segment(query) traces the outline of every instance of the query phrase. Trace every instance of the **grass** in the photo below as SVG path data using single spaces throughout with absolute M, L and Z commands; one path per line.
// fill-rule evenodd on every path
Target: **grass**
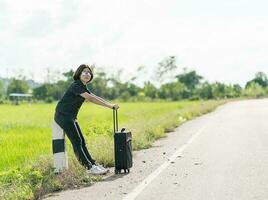
M 79 165 L 75 158 L 69 140 L 67 146 L 70 163 L 70 169 L 65 172 L 61 175 L 55 175 L 53 172 L 52 160 L 51 131 L 51 123 L 53 119 L 54 111 L 56 104 L 24 104 L 19 106 L 7 105 L 0 105 L 0 193 L 0 199 L 36 199 L 46 193 L 62 189 L 78 187 L 91 184 L 91 182 L 100 179 L 97 177 L 89 177 L 84 173 L 84 169 Z M 192 118 L 211 111 L 226 101 L 182 101 L 180 102 L 129 103 L 120 103 L 119 116 L 119 127 L 125 127 L 133 132 L 133 148 L 136 150 L 150 147 L 156 139 L 166 136 L 166 132 L 170 132 L 181 123 Z M 91 104 L 84 104 L 78 116 L 78 120 L 87 142 L 89 150 L 95 159 L 106 166 L 113 166 L 113 143 L 112 110 Z

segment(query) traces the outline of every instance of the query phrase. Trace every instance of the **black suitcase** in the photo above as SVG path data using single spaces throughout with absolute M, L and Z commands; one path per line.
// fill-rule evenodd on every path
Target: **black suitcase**
M 131 132 L 126 132 L 124 127 L 123 129 L 122 127 L 121 131 L 118 131 L 118 117 L 117 110 L 113 110 L 113 115 L 114 135 L 114 146 L 115 166 L 115 174 L 120 174 L 122 169 L 123 171 L 124 169 L 124 173 L 129 173 L 132 166 L 132 136 Z

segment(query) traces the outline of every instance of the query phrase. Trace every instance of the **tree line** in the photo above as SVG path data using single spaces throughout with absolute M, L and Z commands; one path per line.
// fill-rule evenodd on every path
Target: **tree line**
M 177 65 L 176 64 L 176 56 L 169 56 L 158 63 L 158 64 L 155 74 L 155 81 L 152 79 L 144 82 L 143 86 L 139 86 L 133 81 L 143 74 L 144 65 L 137 69 L 136 76 L 132 77 L 131 80 L 123 82 L 118 79 L 118 75 L 108 75 L 103 69 L 94 67 L 94 80 L 88 85 L 88 89 L 97 95 L 110 100 L 118 99 L 124 101 L 141 101 L 164 100 L 176 101 L 186 99 L 194 100 L 201 99 L 207 100 L 212 99 L 234 98 L 241 97 L 263 97 L 268 95 L 268 79 L 266 74 L 262 72 L 256 73 L 254 78 L 246 83 L 245 87 L 243 88 L 238 84 L 227 84 L 219 82 L 215 82 L 211 83 L 206 80 L 194 70 L 190 70 L 184 69 L 183 73 L 176 74 Z M 52 83 L 46 82 L 37 87 L 33 88 L 31 92 L 35 101 L 42 101 L 51 102 L 59 100 L 63 95 L 67 88 L 73 81 L 72 77 L 74 72 L 72 69 L 63 73 L 63 77 L 62 79 Z M 3 84 L 0 80 L 0 100 L 8 99 L 8 95 L 11 93 L 28 93 L 30 88 L 25 79 L 12 78 L 5 92 Z

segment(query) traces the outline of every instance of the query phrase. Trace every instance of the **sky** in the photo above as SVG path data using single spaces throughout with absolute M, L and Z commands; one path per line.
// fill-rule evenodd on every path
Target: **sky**
M 177 56 L 178 73 L 182 72 L 185 67 L 195 70 L 210 82 L 219 81 L 229 84 L 239 83 L 241 86 L 254 77 L 255 73 L 261 71 L 268 74 L 268 14 L 267 10 L 268 2 L 264 0 L 207 0 L 199 1 L 189 0 L 185 1 L 177 0 L 112 0 L 87 0 L 83 1 L 73 0 L 48 0 L 44 1 L 30 0 L 19 1 L 5 0 L 0 0 L 0 77 L 9 77 L 23 75 L 40 82 L 45 81 L 47 69 L 60 73 L 71 69 L 75 70 L 81 63 L 93 64 L 104 69 L 108 73 L 113 73 L 119 69 L 123 69 L 121 80 L 127 79 L 134 75 L 139 66 L 145 66 L 144 76 L 140 79 L 147 80 L 153 77 L 158 63 L 168 56 Z

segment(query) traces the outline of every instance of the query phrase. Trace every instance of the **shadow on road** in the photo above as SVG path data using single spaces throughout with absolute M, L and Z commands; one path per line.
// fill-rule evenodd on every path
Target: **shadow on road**
M 122 177 L 129 175 L 126 173 L 125 175 L 124 173 L 120 174 L 114 174 L 114 172 L 111 173 L 111 174 L 103 178 L 100 182 L 108 182 L 113 181 L 120 178 L 124 178 Z

